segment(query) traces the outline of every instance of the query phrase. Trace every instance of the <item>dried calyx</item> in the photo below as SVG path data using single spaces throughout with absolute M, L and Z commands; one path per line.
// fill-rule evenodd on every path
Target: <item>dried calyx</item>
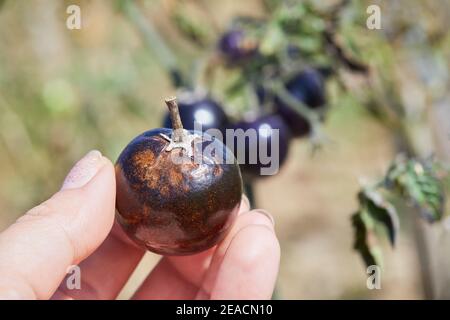
M 181 119 L 178 106 L 176 101 L 176 97 L 172 97 L 165 99 L 165 101 L 168 107 L 173 129 L 171 138 L 163 134 L 160 134 L 163 138 L 167 140 L 169 143 L 165 149 L 168 153 L 174 149 L 179 148 L 185 150 L 188 154 L 188 156 L 191 156 L 193 152 L 193 148 L 192 144 L 195 139 L 199 137 L 198 135 L 192 134 L 188 131 L 184 129 Z

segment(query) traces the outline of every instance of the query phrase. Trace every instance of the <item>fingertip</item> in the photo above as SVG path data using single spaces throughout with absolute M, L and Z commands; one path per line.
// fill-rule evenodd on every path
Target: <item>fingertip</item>
M 250 212 L 252 212 L 256 214 L 261 215 L 268 219 L 271 224 L 272 230 L 275 225 L 275 220 L 272 214 L 267 211 L 268 210 L 260 209 L 255 209 Z
M 244 227 L 236 236 L 236 242 L 248 243 L 245 252 L 239 251 L 240 259 L 247 261 L 250 268 L 254 267 L 256 262 L 262 260 L 264 256 L 268 257 L 271 256 L 275 261 L 279 260 L 280 252 L 280 247 L 278 239 L 272 228 L 259 224 L 255 224 Z M 242 239 L 253 239 L 253 241 L 247 241 Z
M 261 254 L 271 254 L 275 260 L 279 260 L 281 251 L 279 241 L 274 229 L 273 218 L 267 211 L 259 209 L 253 210 L 247 213 L 248 217 L 247 223 L 237 233 L 231 242 L 236 242 L 248 243 L 246 246 L 246 250 L 239 253 L 243 255 L 242 259 L 247 259 L 251 262 L 249 264 L 250 266 L 252 261 L 258 260 Z M 250 241 L 243 240 L 241 239 L 246 237 Z
M 115 196 L 116 185 L 115 184 L 115 173 L 114 166 L 111 161 L 107 158 L 103 156 L 101 159 L 102 163 L 97 173 L 87 184 L 81 188 L 90 192 L 106 191 Z
M 116 189 L 114 168 L 110 160 L 102 155 L 101 160 L 102 164 L 95 176 L 86 184 L 78 189 L 62 190 L 62 197 L 58 204 L 63 208 L 66 208 L 67 216 L 72 216 L 70 229 L 79 248 L 76 261 L 82 260 L 96 249 L 104 240 L 110 232 L 113 226 L 115 214 L 115 201 Z M 75 210 L 70 209 L 72 205 L 76 205 L 79 209 Z M 74 211 L 70 215 L 69 211 Z
M 244 213 L 249 211 L 250 209 L 250 203 L 248 197 L 244 194 L 242 194 L 242 198 L 241 199 L 239 211 L 238 215 L 240 215 Z
M 265 210 L 259 209 L 256 209 L 245 212 L 239 216 L 238 216 L 236 224 L 237 228 L 236 232 L 241 229 L 250 225 L 262 225 L 274 231 L 274 218 L 270 213 Z
M 114 170 L 114 165 L 110 159 L 105 156 L 102 156 L 103 161 L 107 164 Z
M 249 224 L 241 229 L 233 238 L 229 246 L 219 271 L 211 296 L 212 299 L 270 299 L 273 292 L 278 272 L 280 260 L 280 246 L 277 238 L 273 230 L 266 225 L 256 224 Z
M 89 152 L 75 164 L 69 172 L 64 180 L 61 190 L 77 189 L 83 187 L 96 176 L 104 164 L 103 155 L 97 150 L 93 150 Z
M 96 176 L 84 186 L 81 189 L 83 193 L 83 198 L 87 199 L 89 205 L 93 207 L 100 206 L 99 210 L 103 212 L 109 216 L 109 229 L 111 229 L 115 214 L 115 209 L 116 187 L 114 166 L 108 158 L 102 157 L 103 164 Z

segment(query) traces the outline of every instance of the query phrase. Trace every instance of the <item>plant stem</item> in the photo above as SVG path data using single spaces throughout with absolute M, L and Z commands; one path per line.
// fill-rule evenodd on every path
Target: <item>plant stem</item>
M 128 18 L 136 27 L 140 33 L 147 47 L 152 51 L 153 51 L 157 58 L 170 75 L 172 83 L 176 87 L 184 86 L 184 80 L 178 64 L 177 59 L 158 32 L 149 19 L 144 16 L 136 5 L 134 1 L 122 1 L 122 10 Z
M 172 123 L 173 130 L 173 134 L 172 138 L 174 142 L 182 142 L 184 138 L 184 132 L 182 123 L 181 118 L 179 113 L 179 109 L 176 101 L 176 97 L 173 96 L 165 99 L 165 103 L 167 104 L 169 111 L 170 118 Z
M 320 148 L 324 141 L 330 141 L 324 134 L 321 129 L 321 123 L 319 114 L 314 111 L 311 111 L 305 104 L 294 97 L 287 90 L 284 86 L 282 82 L 278 81 L 273 81 L 267 88 L 273 95 L 278 97 L 288 107 L 299 114 L 308 121 L 311 127 L 310 139 L 311 139 L 313 149 L 313 153 L 318 148 Z
M 312 123 L 316 121 L 319 122 L 318 118 L 315 113 L 308 109 L 303 103 L 292 96 L 284 87 L 281 83 L 276 82 L 269 87 L 275 96 L 277 96 L 289 107 L 306 119 Z
M 402 101 L 398 92 L 386 88 L 385 79 L 378 88 L 370 81 L 369 84 L 369 89 L 375 92 L 373 98 L 376 104 L 382 107 L 388 121 L 388 127 L 391 131 L 395 140 L 395 145 L 397 152 L 405 154 L 408 158 L 420 156 L 421 151 L 410 134 L 407 129 L 408 125 L 408 119 L 406 116 L 406 107 Z M 414 238 L 415 243 L 420 266 L 420 275 L 425 298 L 430 299 L 435 298 L 435 290 L 436 284 L 433 277 L 435 273 L 431 264 L 432 253 L 430 250 L 430 232 L 423 223 L 423 220 L 417 218 L 421 213 L 419 208 L 414 208 L 413 212 L 415 213 L 413 223 L 414 229 L 412 233 Z

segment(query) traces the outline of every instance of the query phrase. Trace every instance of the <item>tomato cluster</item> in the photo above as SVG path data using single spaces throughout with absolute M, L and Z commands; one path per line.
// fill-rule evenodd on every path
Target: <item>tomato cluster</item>
M 259 106 L 258 111 L 250 116 L 232 120 L 227 114 L 227 106 L 217 101 L 209 94 L 186 90 L 180 97 L 180 113 L 183 124 L 188 130 L 193 130 L 195 123 L 201 126 L 202 130 L 217 129 L 222 133 L 224 142 L 229 146 L 231 141 L 232 150 L 238 158 L 244 176 L 250 179 L 261 176 L 261 169 L 268 165 L 259 156 L 259 149 L 263 146 L 270 149 L 271 143 L 277 143 L 278 161 L 280 166 L 284 163 L 287 157 L 291 141 L 295 138 L 305 137 L 311 134 L 313 124 L 305 115 L 294 108 L 291 103 L 284 100 L 260 80 L 254 84 L 254 91 Z M 248 72 L 253 73 L 271 62 L 261 54 L 258 41 L 253 37 L 247 36 L 245 30 L 233 27 L 219 38 L 217 52 L 226 68 L 240 68 L 245 73 L 247 67 L 254 68 Z M 325 84 L 326 74 L 321 67 L 307 66 L 291 74 L 283 83 L 283 90 L 296 102 L 300 103 L 304 108 L 313 112 L 324 110 L 327 102 Z M 236 142 L 236 137 L 227 136 L 227 129 L 231 130 L 244 129 L 242 130 L 254 129 L 257 135 L 256 139 L 251 140 L 246 139 L 244 144 L 240 145 Z M 296 59 L 301 53 L 299 48 L 289 45 L 286 49 L 291 59 Z M 163 127 L 170 127 L 169 113 L 163 119 Z M 273 129 L 278 130 L 278 141 L 271 139 Z M 272 77 L 278 80 L 282 78 L 278 73 Z M 256 154 L 256 161 L 250 161 L 252 154 Z M 271 78 L 265 82 L 270 83 Z

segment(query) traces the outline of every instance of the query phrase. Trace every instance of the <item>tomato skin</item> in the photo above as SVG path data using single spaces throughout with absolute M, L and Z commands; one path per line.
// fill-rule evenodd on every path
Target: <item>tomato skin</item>
M 238 213 L 243 189 L 241 174 L 237 162 L 232 163 L 224 161 L 229 151 L 219 139 L 210 140 L 213 145 L 224 150 L 223 159 L 201 153 L 202 161 L 200 165 L 184 153 L 183 149 L 175 148 L 170 151 L 165 150 L 169 143 L 164 137 L 171 137 L 172 129 L 161 128 L 145 132 L 131 141 L 122 152 L 115 165 L 117 190 L 116 195 L 117 220 L 127 234 L 136 244 L 153 252 L 165 255 L 189 255 L 203 251 L 217 244 L 229 231 Z M 185 161 L 176 164 L 171 158 L 174 152 L 181 154 Z
M 218 48 L 220 52 L 226 59 L 230 63 L 237 63 L 247 59 L 254 56 L 257 52 L 257 43 L 254 41 L 248 38 L 244 31 L 239 29 L 232 29 L 232 30 L 225 32 L 220 39 L 218 43 Z
M 241 129 L 245 132 L 250 129 L 255 130 L 257 139 L 256 141 L 250 141 L 247 138 L 241 147 L 238 142 L 238 138 L 234 137 L 233 150 L 236 157 L 241 160 L 240 166 L 244 177 L 251 178 L 270 176 L 261 174 L 261 169 L 269 166 L 260 158 L 259 153 L 261 148 L 267 146 L 268 157 L 278 157 L 278 163 L 279 169 L 284 164 L 287 158 L 292 135 L 289 128 L 283 119 L 278 114 L 269 114 L 250 121 L 242 121 L 237 123 L 230 128 L 234 130 Z M 278 129 L 278 141 L 273 140 L 275 136 L 266 129 Z M 277 154 L 271 154 L 270 150 L 273 146 L 275 150 L 278 148 Z M 256 163 L 250 163 L 252 153 L 256 158 Z M 226 139 L 230 139 L 227 134 Z M 226 146 L 230 147 L 229 142 Z
M 324 80 L 321 74 L 316 70 L 311 68 L 299 73 L 286 83 L 285 87 L 290 94 L 298 100 L 304 103 L 309 109 L 314 109 L 320 108 L 326 104 L 326 100 Z M 275 105 L 277 113 L 282 117 L 289 126 L 293 135 L 296 137 L 300 137 L 310 133 L 311 127 L 309 123 L 305 118 L 288 106 L 281 100 L 281 99 L 277 98 L 275 100 Z

